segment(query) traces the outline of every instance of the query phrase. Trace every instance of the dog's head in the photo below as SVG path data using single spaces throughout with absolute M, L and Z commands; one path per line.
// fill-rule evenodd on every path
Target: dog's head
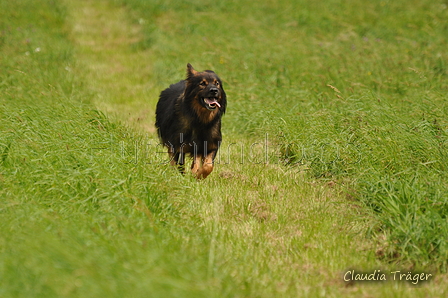
M 202 107 L 202 108 L 212 112 L 218 112 L 225 113 L 226 105 L 226 95 L 222 85 L 222 82 L 215 72 L 206 69 L 204 72 L 197 72 L 189 62 L 187 65 L 187 73 L 186 88 L 185 92 L 186 98 L 192 99 Z

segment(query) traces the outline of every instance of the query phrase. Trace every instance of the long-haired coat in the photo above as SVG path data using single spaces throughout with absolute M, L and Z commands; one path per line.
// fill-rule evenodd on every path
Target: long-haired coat
M 222 140 L 221 129 L 221 118 L 226 109 L 226 95 L 219 77 L 213 71 L 207 70 L 200 72 L 196 71 L 189 63 L 187 69 L 187 78 L 173 85 L 161 92 L 156 111 L 156 125 L 161 142 L 167 147 L 172 166 L 177 164 L 182 172 L 184 171 L 185 155 L 189 155 L 194 158 L 191 167 L 192 174 L 198 179 L 205 178 L 212 172 L 214 160 Z

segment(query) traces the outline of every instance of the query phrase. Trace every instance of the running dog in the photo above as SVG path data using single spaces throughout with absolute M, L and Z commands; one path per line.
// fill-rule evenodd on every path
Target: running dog
M 198 179 L 205 179 L 212 171 L 215 157 L 222 141 L 221 128 L 221 118 L 224 114 L 226 109 L 226 94 L 223 88 L 222 82 L 215 72 L 208 70 L 199 73 L 188 62 L 187 67 L 187 78 L 175 84 L 161 92 L 156 110 L 156 125 L 161 142 L 167 147 L 171 164 L 178 167 L 183 174 L 186 153 L 193 158 L 191 169 L 192 174 Z

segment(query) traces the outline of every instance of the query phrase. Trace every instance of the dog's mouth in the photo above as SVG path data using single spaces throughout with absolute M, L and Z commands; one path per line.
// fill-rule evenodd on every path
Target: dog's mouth
M 211 97 L 209 98 L 203 98 L 205 106 L 208 110 L 213 110 L 217 108 L 217 107 L 220 108 L 221 106 L 218 101 L 218 98 Z

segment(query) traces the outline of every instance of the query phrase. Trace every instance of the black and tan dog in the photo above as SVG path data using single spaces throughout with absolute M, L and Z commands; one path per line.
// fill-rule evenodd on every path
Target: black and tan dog
M 193 157 L 191 168 L 193 174 L 197 179 L 205 178 L 212 172 L 214 160 L 222 140 L 221 129 L 221 118 L 226 109 L 226 96 L 220 79 L 213 71 L 207 70 L 200 72 L 196 71 L 189 63 L 187 69 L 187 79 L 172 85 L 168 88 L 161 92 L 156 111 L 156 125 L 161 142 L 168 148 L 168 152 L 172 165 L 178 165 L 180 170 L 184 172 L 185 155 L 187 154 Z

